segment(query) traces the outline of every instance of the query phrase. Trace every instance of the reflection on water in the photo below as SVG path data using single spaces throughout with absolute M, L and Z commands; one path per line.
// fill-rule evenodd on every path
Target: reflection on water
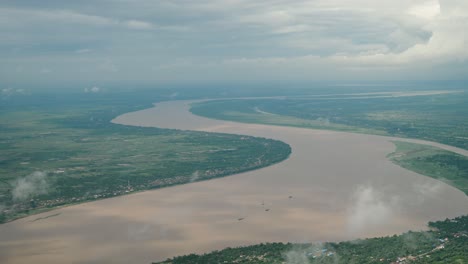
M 113 121 L 122 124 L 221 132 L 250 135 L 278 139 L 291 145 L 293 152 L 288 160 L 266 168 L 229 177 L 129 195 L 60 209 L 40 215 L 33 216 L 0 226 L 0 263 L 26 263 L 31 261 L 53 263 L 75 262 L 80 263 L 147 263 L 180 254 L 199 253 L 231 246 L 245 245 L 269 241 L 300 242 L 349 239 L 359 237 L 379 236 L 403 232 L 409 229 L 424 229 L 427 221 L 462 215 L 468 213 L 468 198 L 461 191 L 440 182 L 400 168 L 385 158 L 394 148 L 393 144 L 385 137 L 316 130 L 237 123 L 212 120 L 192 115 L 188 111 L 187 101 L 160 103 L 155 108 L 122 115 Z M 38 221 L 30 221 L 56 213 L 61 214 Z

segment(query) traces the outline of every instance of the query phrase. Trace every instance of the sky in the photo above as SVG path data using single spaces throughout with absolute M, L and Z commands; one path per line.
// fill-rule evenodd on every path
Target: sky
M 176 0 L 86 0 L 74 1 L 52 0 L 1 0 L 0 5 L 0 78 L 4 85 L 26 82 L 43 82 L 88 80 L 95 83 L 101 81 L 175 81 L 208 80 L 222 81 L 243 80 L 300 80 L 311 81 L 334 80 L 468 80 L 468 1 L 464 0 L 270 0 L 225 0 L 221 1 L 207 0 L 188 1 Z

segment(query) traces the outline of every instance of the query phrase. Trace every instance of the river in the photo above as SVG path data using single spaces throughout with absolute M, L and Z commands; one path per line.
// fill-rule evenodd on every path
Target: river
M 114 119 L 114 123 L 138 126 L 149 126 L 256 136 L 281 140 L 291 145 L 292 153 L 289 159 L 269 167 L 232 176 L 161 189 L 71 206 L 17 220 L 0 226 L 0 263 L 148 263 L 181 254 L 206 252 L 230 246 L 248 245 L 263 242 L 301 242 L 332 241 L 388 235 L 413 230 L 425 229 L 428 221 L 454 217 L 468 213 L 468 196 L 459 190 L 439 181 L 404 169 L 394 164 L 385 157 L 395 149 L 389 137 L 320 130 L 229 122 L 209 119 L 193 115 L 189 111 L 190 101 L 171 101 L 157 104 L 152 108 L 122 115 Z M 468 155 L 467 151 L 431 142 L 403 139 L 433 145 Z M 52 217 L 33 221 L 48 216 Z

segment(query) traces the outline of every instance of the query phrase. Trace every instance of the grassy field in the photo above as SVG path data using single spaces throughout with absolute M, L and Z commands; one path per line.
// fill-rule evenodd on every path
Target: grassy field
M 414 171 L 420 174 L 432 177 L 451 185 L 461 190 L 468 195 L 468 158 L 464 156 L 455 153 L 430 146 L 412 143 L 397 141 L 393 141 L 396 146 L 396 150 L 388 156 L 394 163 L 409 170 Z
M 283 160 L 289 156 L 291 149 L 287 144 L 273 140 L 243 136 L 151 128 L 142 128 L 118 125 L 109 122 L 112 118 L 121 113 L 151 106 L 140 99 L 129 99 L 127 95 L 112 99 L 86 97 L 87 95 L 77 95 L 72 98 L 64 97 L 62 101 L 52 100 L 35 100 L 28 98 L 27 104 L 12 103 L 3 105 L 0 114 L 0 223 L 20 217 L 65 205 L 116 196 L 138 191 L 215 178 L 264 167 Z
M 457 93 L 430 95 L 394 97 L 384 97 L 380 94 L 319 95 L 315 96 L 310 95 L 285 97 L 285 99 L 262 99 L 209 101 L 193 105 L 191 111 L 195 114 L 212 118 L 251 123 L 258 123 L 324 129 L 393 136 L 423 139 L 443 143 L 461 148 L 468 149 L 468 103 L 468 93 L 459 90 Z
M 194 254 L 172 258 L 160 263 L 169 264 L 180 264 L 243 263 L 256 264 L 265 263 L 278 264 L 282 263 L 295 264 L 315 263 L 330 264 L 337 264 L 394 263 L 423 263 L 427 264 L 436 263 L 468 263 L 468 216 L 464 216 L 455 219 L 428 223 L 432 231 L 409 232 L 388 237 L 374 238 L 335 243 L 298 244 L 269 243 L 237 248 L 230 248 L 201 255 Z

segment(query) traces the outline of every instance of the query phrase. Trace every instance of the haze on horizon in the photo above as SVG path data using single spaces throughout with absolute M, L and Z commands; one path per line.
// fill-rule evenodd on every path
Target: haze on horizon
M 219 81 L 242 80 L 304 80 L 308 81 L 327 80 L 466 80 L 468 49 L 468 2 L 463 0 L 373 0 L 257 1 L 236 0 L 222 1 L 205 0 L 197 1 L 109 1 L 5 0 L 0 3 L 0 68 L 1 88 L 35 82 L 71 82 L 79 80 L 97 84 L 101 81 L 171 81 L 210 80 Z

